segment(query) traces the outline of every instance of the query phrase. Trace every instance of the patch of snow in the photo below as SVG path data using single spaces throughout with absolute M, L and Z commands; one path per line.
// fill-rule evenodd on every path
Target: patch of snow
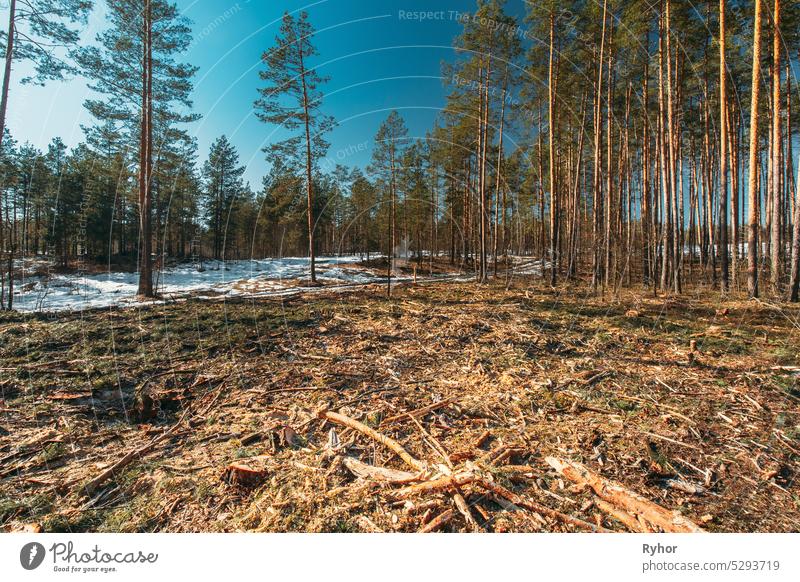
M 280 283 L 311 278 L 308 258 L 292 258 L 234 261 L 204 261 L 200 270 L 195 264 L 187 263 L 154 274 L 154 282 L 160 295 L 171 298 L 199 291 L 210 291 L 224 295 L 246 295 L 248 287 L 262 291 L 280 292 L 286 287 Z M 110 272 L 101 274 L 82 275 L 74 274 L 55 274 L 48 277 L 26 277 L 16 285 L 14 303 L 16 308 L 22 312 L 80 310 L 131 304 L 135 304 L 138 281 L 138 273 Z M 369 283 L 381 279 L 366 271 L 341 265 L 357 263 L 361 259 L 356 256 L 322 257 L 317 259 L 318 278 L 328 283 L 357 284 Z
M 154 273 L 154 284 L 163 301 L 176 301 L 185 299 L 189 294 L 208 299 L 216 297 L 249 297 L 282 296 L 309 289 L 302 284 L 310 278 L 309 258 L 288 257 L 269 259 L 234 261 L 204 261 L 200 264 L 185 263 Z M 97 274 L 56 274 L 25 277 L 16 284 L 14 303 L 16 309 L 23 312 L 43 312 L 76 311 L 117 306 L 122 307 L 142 304 L 137 300 L 138 274 L 126 272 L 108 272 Z M 386 282 L 386 275 L 378 270 L 358 267 L 363 257 L 355 256 L 317 257 L 317 276 L 329 291 L 344 291 L 355 285 Z M 529 257 L 508 257 L 513 261 L 512 276 L 541 275 L 549 263 Z M 468 272 L 436 275 L 432 277 L 419 276 L 419 280 L 439 280 L 470 281 L 474 276 Z M 393 283 L 412 281 L 412 276 L 398 274 L 393 277 Z

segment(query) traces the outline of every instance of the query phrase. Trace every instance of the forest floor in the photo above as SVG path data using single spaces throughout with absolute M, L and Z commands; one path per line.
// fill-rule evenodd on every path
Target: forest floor
M 554 459 L 581 462 L 591 474 L 609 479 L 657 506 L 710 532 L 800 532 L 800 309 L 720 296 L 703 288 L 667 298 L 625 291 L 615 299 L 594 297 L 583 285 L 552 290 L 536 278 L 484 285 L 455 281 L 402 284 L 389 301 L 383 286 L 369 285 L 348 291 L 182 303 L 80 313 L 0 315 L 0 529 L 56 532 L 203 531 L 504 531 L 663 530 L 619 506 L 554 469 Z

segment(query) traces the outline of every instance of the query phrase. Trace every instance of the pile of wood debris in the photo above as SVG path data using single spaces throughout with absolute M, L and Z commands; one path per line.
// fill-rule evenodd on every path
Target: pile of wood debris
M 199 301 L 51 320 L 17 315 L 0 322 L 4 376 L 0 440 L 0 519 L 4 528 L 52 531 L 492 531 L 797 531 L 800 527 L 798 366 L 796 349 L 798 313 L 755 303 L 713 303 L 706 292 L 684 300 L 626 297 L 610 303 L 573 289 L 563 295 L 523 284 L 487 286 L 450 282 L 400 287 L 391 301 L 380 287 L 352 292 L 210 304 Z
M 325 452 L 335 457 L 327 472 L 342 464 L 357 480 L 353 487 L 365 486 L 396 502 L 387 504 L 391 507 L 401 504 L 405 510 L 418 512 L 423 508 L 419 532 L 437 531 L 452 521 L 455 515 L 454 509 L 446 508 L 435 514 L 434 510 L 448 504 L 436 499 L 425 500 L 426 496 L 441 494 L 448 496 L 470 530 L 481 531 L 472 509 L 486 522 L 492 521 L 488 511 L 481 503 L 468 504 L 463 493 L 465 489 L 478 490 L 477 498 L 484 497 L 505 511 L 528 511 L 543 527 L 548 525 L 547 518 L 557 523 L 592 532 L 609 532 L 598 515 L 594 524 L 568 515 L 510 490 L 495 481 L 493 470 L 508 474 L 517 474 L 531 480 L 539 472 L 531 466 L 506 464 L 513 456 L 524 452 L 505 446 L 499 446 L 478 457 L 476 451 L 492 436 L 488 430 L 482 434 L 471 450 L 449 455 L 436 438 L 426 431 L 418 419 L 450 402 L 443 401 L 387 419 L 380 425 L 389 425 L 394 421 L 407 418 L 415 424 L 432 452 L 440 457 L 439 462 L 418 460 L 407 452 L 400 443 L 361 422 L 339 413 L 324 410 L 316 414 L 319 418 L 365 436 L 397 455 L 412 471 L 403 471 L 368 464 L 346 454 L 347 445 L 343 444 L 334 427 L 330 429 Z M 592 503 L 632 531 L 690 533 L 702 531 L 700 527 L 676 511 L 670 512 L 619 485 L 593 473 L 579 463 L 549 457 L 545 460 L 561 475 L 583 488 L 591 488 L 595 495 Z M 250 462 L 237 462 L 227 468 L 223 476 L 230 482 L 247 487 L 257 486 L 270 474 L 266 468 L 253 468 Z M 374 532 L 383 531 L 363 514 L 356 519 L 366 529 Z

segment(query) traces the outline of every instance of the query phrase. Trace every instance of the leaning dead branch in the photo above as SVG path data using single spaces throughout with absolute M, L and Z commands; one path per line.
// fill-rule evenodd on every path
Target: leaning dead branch
M 143 446 L 131 451 L 87 483 L 82 486 L 83 491 L 90 496 L 103 484 L 133 462 L 141 459 L 147 455 L 158 445 L 177 432 L 194 413 L 194 407 L 189 407 L 184 412 L 176 423 L 170 428 Z M 222 385 L 217 391 L 216 394 L 200 413 L 201 416 L 207 413 L 217 402 L 223 391 Z

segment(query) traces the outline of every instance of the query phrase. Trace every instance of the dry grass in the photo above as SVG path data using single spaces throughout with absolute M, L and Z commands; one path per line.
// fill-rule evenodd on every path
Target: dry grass
M 575 460 L 713 531 L 800 531 L 800 393 L 797 349 L 799 310 L 735 300 L 722 301 L 706 291 L 676 299 L 625 295 L 612 301 L 592 297 L 581 287 L 550 290 L 530 281 L 519 281 L 510 287 L 449 282 L 400 287 L 390 302 L 380 286 L 345 292 L 218 303 L 194 300 L 174 305 L 58 316 L 0 315 L 0 460 L 0 524 L 9 531 L 36 522 L 46 531 L 416 531 L 451 509 L 453 516 L 440 527 L 449 531 L 572 531 L 572 526 L 505 503 L 480 488 L 465 486 L 460 490 L 476 523 L 469 525 L 448 491 L 398 500 L 393 487 L 354 477 L 342 464 L 343 453 L 375 466 L 408 470 L 389 450 L 349 428 L 335 427 L 342 449 L 327 451 L 331 426 L 314 415 L 321 407 L 339 411 L 393 438 L 436 473 L 438 464 L 466 467 L 540 504 L 585 521 L 623 532 L 626 527 L 601 510 L 590 492 L 574 490 L 543 462 L 548 454 Z M 81 486 L 128 453 L 172 427 L 188 408 L 184 423 L 149 454 L 133 462 L 88 497 Z M 226 466 L 236 461 L 263 469 L 264 479 L 247 489 L 222 479 Z M 453 401 L 416 419 L 385 420 L 446 399 Z

